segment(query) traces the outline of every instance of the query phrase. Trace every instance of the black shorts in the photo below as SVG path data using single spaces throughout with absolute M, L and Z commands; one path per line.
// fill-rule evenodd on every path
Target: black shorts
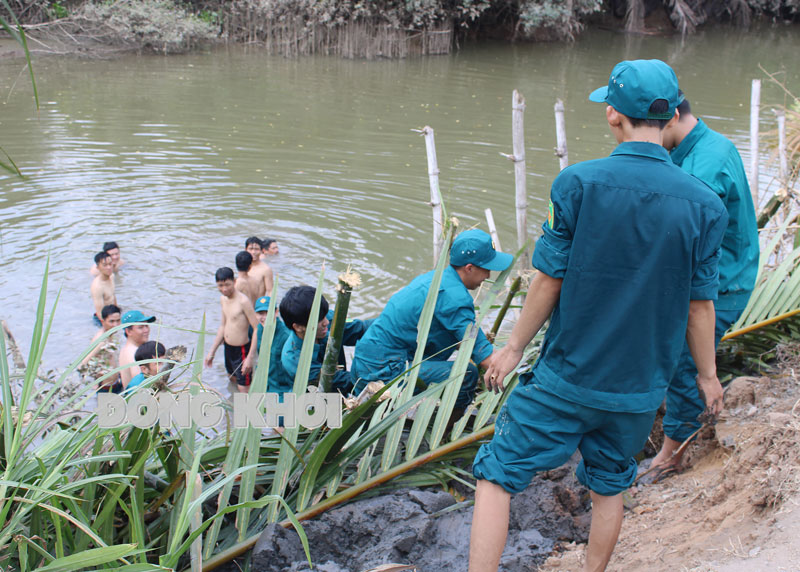
M 249 343 L 244 346 L 233 346 L 223 343 L 224 347 L 225 367 L 228 374 L 235 377 L 237 384 L 243 386 L 249 386 L 251 383 L 251 377 L 250 373 L 244 374 L 242 371 L 242 366 L 247 356 L 249 347 Z
M 108 385 L 108 384 L 98 388 L 96 391 L 97 393 L 104 392 L 108 392 L 118 394 L 123 391 L 123 385 L 120 376 L 117 376 L 117 378 L 112 384 Z

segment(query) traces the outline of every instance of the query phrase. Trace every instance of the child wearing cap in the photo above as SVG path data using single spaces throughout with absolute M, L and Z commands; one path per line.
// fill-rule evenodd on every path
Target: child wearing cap
M 156 318 L 153 316 L 145 316 L 140 310 L 133 310 L 123 313 L 121 323 L 126 326 L 123 330 L 126 342 L 120 351 L 119 362 L 120 366 L 130 365 L 121 371 L 120 376 L 123 388 L 127 388 L 132 378 L 140 372 L 140 368 L 135 365 L 135 352 L 141 345 L 149 340 L 150 329 L 149 324 L 154 322 Z
M 609 157 L 568 166 L 553 182 L 548 216 L 533 256 L 533 266 L 539 270 L 532 281 L 521 316 L 506 346 L 499 351 L 485 374 L 491 388 L 502 390 L 505 377 L 516 369 L 525 347 L 549 317 L 550 322 L 539 358 L 531 371 L 524 374 L 499 413 L 493 440 L 479 449 L 472 470 L 478 480 L 470 546 L 470 572 L 496 571 L 506 538 L 511 494 L 524 490 L 535 473 L 561 466 L 578 448 L 582 455 L 576 477 L 591 490 L 593 512 L 584 570 L 604 570 L 612 554 L 622 521 L 622 493 L 633 482 L 638 467 L 634 458 L 646 441 L 686 338 L 699 369 L 698 382 L 712 416 L 720 411 L 722 392 L 715 370 L 713 301 L 717 289 L 719 248 L 728 218 L 723 203 L 707 186 L 675 167 L 662 145 L 662 128 L 678 119 L 673 113 L 680 100 L 676 75 L 666 63 L 656 60 L 623 61 L 612 70 L 608 85 L 591 93 L 590 100 L 607 103 L 606 120 L 619 145 Z
M 429 332 L 423 361 L 419 367 L 419 380 L 425 385 L 444 382 L 449 379 L 453 362 L 447 361 L 463 338 L 467 328 L 475 322 L 474 300 L 468 291 L 475 289 L 495 271 L 505 270 L 514 258 L 510 255 L 496 251 L 488 234 L 478 229 L 473 229 L 458 234 L 450 250 L 450 265 L 446 267 L 442 275 L 434 316 Z M 353 376 L 357 380 L 354 392 L 358 394 L 369 381 L 389 381 L 401 375 L 412 361 L 417 348 L 417 325 L 435 272 L 431 271 L 416 278 L 407 286 L 392 296 L 381 314 L 363 338 L 357 343 L 352 368 Z M 455 417 L 460 417 L 472 401 L 478 378 L 478 368 L 473 364 L 469 364 L 454 409 Z M 479 331 L 471 358 L 477 364 L 487 368 L 494 349 L 483 332 Z
M 297 373 L 299 359 L 316 291 L 312 286 L 296 286 L 289 290 L 280 303 L 280 313 L 284 323 L 291 331 L 282 348 L 281 361 L 286 372 L 292 381 L 291 390 Z M 308 378 L 309 382 L 319 380 L 328 340 L 328 329 L 334 314 L 325 297 L 321 295 L 319 316 L 311 365 Z M 342 348 L 338 357 L 339 368 L 333 377 L 332 388 L 347 396 L 353 388 L 353 379 L 350 372 L 346 371 L 346 359 Z M 372 320 L 356 320 L 349 321 L 345 324 L 342 341 L 342 347 L 355 345 L 364 335 L 370 327 Z
M 269 349 L 269 366 L 267 391 L 282 394 L 293 390 L 293 379 L 286 371 L 281 362 L 281 355 L 285 342 L 291 333 L 275 311 L 275 328 L 271 347 Z M 266 295 L 257 300 L 254 308 L 259 323 L 257 329 L 257 350 L 260 351 L 264 329 L 268 313 L 271 298 Z

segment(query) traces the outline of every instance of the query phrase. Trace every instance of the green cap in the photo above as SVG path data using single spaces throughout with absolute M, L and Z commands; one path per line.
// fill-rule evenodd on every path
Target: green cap
M 131 310 L 123 314 L 121 318 L 121 323 L 123 324 L 144 322 L 147 323 L 152 323 L 157 319 L 153 316 L 145 316 L 141 311 L 137 310 Z
M 490 235 L 480 229 L 472 229 L 460 233 L 454 240 L 450 253 L 450 263 L 455 266 L 464 266 L 471 263 L 476 266 L 493 271 L 503 271 L 513 262 L 513 255 L 496 251 Z
M 655 60 L 644 60 L 622 61 L 613 68 L 608 85 L 593 91 L 588 99 L 595 102 L 605 102 L 619 112 L 631 118 L 668 120 L 673 117 L 675 109 L 683 99 L 679 94 L 678 80 L 675 73 L 669 65 L 662 61 Z M 658 99 L 666 100 L 670 106 L 667 112 L 655 114 L 649 112 L 650 106 Z
M 254 309 L 256 312 L 267 311 L 269 310 L 269 307 L 271 298 L 268 296 L 263 296 L 257 300 L 254 306 Z

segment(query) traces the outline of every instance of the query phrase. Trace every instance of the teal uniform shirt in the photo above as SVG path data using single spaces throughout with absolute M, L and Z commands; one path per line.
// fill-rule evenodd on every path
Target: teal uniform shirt
M 293 389 L 293 377 L 288 374 L 283 366 L 281 357 L 284 344 L 289 337 L 290 332 L 278 316 L 276 323 L 270 354 L 267 391 L 279 393 L 291 392 Z M 257 330 L 257 340 L 258 348 L 260 351 L 264 329 L 263 325 L 259 323 Z
M 284 343 L 281 355 L 281 361 L 284 368 L 292 380 L 292 385 L 296 375 L 303 341 L 293 330 Z M 373 320 L 354 320 L 346 322 L 343 335 L 342 346 L 353 346 L 368 331 Z M 313 381 L 319 379 L 329 336 L 326 334 L 322 339 L 315 342 L 312 354 L 312 361 L 309 373 L 309 380 Z M 349 392 L 353 384 L 349 371 L 338 370 L 334 376 L 333 387 L 344 392 Z M 340 351 L 338 361 L 340 365 L 346 366 L 344 352 Z M 332 323 L 334 311 L 330 310 L 326 317 Z
M 126 393 L 131 392 L 145 381 L 145 376 L 143 372 L 140 373 L 133 377 L 126 388 Z
M 758 271 L 759 245 L 755 211 L 744 167 L 740 155 L 731 141 L 708 127 L 701 119 L 670 155 L 674 163 L 707 184 L 720 198 L 728 211 L 729 219 L 723 240 L 719 268 L 719 292 L 715 307 L 719 310 L 743 310 L 746 306 L 756 281 Z
M 366 380 L 391 380 L 405 370 L 405 363 L 413 361 L 417 343 L 417 325 L 435 272 L 431 271 L 415 278 L 410 284 L 392 296 L 381 314 L 367 333 L 357 344 L 353 365 L 354 374 Z M 447 266 L 443 272 L 433 318 L 423 357 L 442 361 L 447 359 L 455 350 L 469 326 L 475 322 L 475 309 L 473 299 L 457 272 L 452 266 Z M 471 358 L 477 364 L 492 354 L 493 348 L 483 332 L 479 331 Z
M 533 266 L 551 277 L 563 279 L 560 298 L 554 309 L 538 361 L 532 373 L 543 389 L 575 403 L 608 411 L 642 413 L 656 410 L 660 406 L 684 343 L 690 300 L 714 300 L 717 294 L 719 249 L 728 220 L 723 203 L 706 185 L 673 165 L 665 148 L 652 143 L 628 142 L 620 144 L 609 157 L 567 167 L 552 184 L 550 213 L 533 255 Z

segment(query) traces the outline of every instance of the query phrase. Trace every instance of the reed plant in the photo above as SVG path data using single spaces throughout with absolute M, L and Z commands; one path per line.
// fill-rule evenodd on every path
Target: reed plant
M 5 334 L 0 337 L 0 381 L 2 396 L 0 410 L 0 565 L 4 570 L 45 571 L 90 569 L 139 570 L 172 570 L 185 566 L 198 571 L 203 566 L 198 552 L 190 553 L 207 529 L 228 516 L 246 518 L 247 512 L 285 503 L 279 496 L 252 493 L 257 468 L 268 465 L 276 450 L 258 442 L 248 454 L 225 464 L 228 434 L 208 435 L 189 430 L 179 432 L 159 426 L 144 430 L 127 424 L 117 428 L 100 428 L 94 413 L 82 411 L 95 388 L 88 383 L 64 400 L 59 393 L 93 345 L 76 358 L 57 379 L 45 380 L 38 375 L 58 299 L 46 314 L 47 270 L 46 266 L 25 371 L 16 371 L 8 361 Z M 175 364 L 195 382 L 199 380 L 201 359 L 185 364 Z M 238 479 L 236 502 L 220 506 L 216 499 Z M 308 543 L 289 506 L 284 507 L 288 520 L 296 522 L 306 548 Z M 222 540 L 237 539 L 230 531 Z M 198 344 L 202 349 L 203 335 L 201 326 Z

